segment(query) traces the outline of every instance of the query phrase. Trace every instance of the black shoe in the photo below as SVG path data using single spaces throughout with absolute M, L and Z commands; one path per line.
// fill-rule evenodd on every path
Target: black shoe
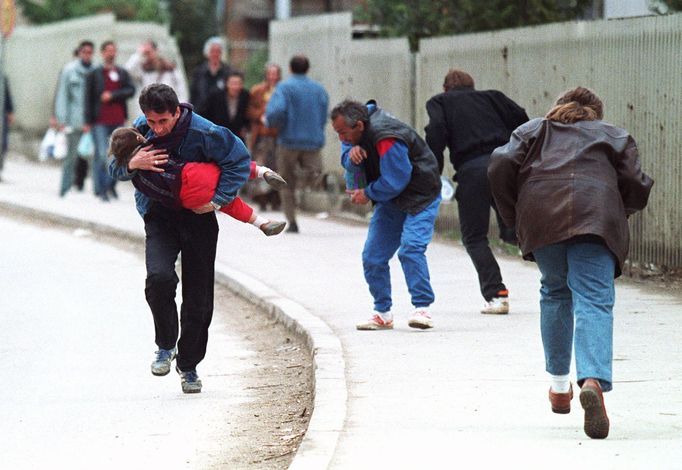
M 286 230 L 287 233 L 299 233 L 299 230 L 296 222 L 291 222 Z

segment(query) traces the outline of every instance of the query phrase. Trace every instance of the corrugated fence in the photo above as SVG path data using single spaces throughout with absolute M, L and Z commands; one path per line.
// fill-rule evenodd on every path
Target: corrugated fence
M 294 51 L 312 55 L 311 74 L 327 86 L 333 104 L 348 96 L 361 100 L 376 97 L 383 106 L 405 120 L 414 115 L 416 128 L 422 131 L 426 123 L 424 104 L 429 97 L 441 91 L 443 77 L 449 68 L 457 67 L 472 73 L 479 89 L 493 88 L 503 91 L 524 107 L 531 117 L 544 115 L 555 97 L 568 88 L 581 85 L 594 89 L 605 102 L 605 120 L 629 130 L 638 142 L 644 170 L 656 180 L 648 208 L 631 219 L 632 238 L 630 260 L 633 265 L 649 268 L 678 269 L 682 267 L 682 130 L 682 14 L 630 19 L 556 24 L 496 32 L 436 38 L 421 41 L 420 51 L 414 58 L 415 70 L 411 71 L 407 42 L 386 44 L 381 41 L 351 40 L 351 17 L 347 13 L 320 17 L 303 17 L 285 22 L 273 22 L 271 30 L 271 60 L 286 64 Z M 330 139 L 325 154 L 325 168 L 338 168 L 338 143 L 330 133 Z M 416 108 L 407 112 L 405 105 L 413 102 Z M 315 58 L 320 60 L 326 67 L 317 68 Z

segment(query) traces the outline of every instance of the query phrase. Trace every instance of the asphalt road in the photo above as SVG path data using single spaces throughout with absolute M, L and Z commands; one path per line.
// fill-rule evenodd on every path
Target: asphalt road
M 214 468 L 227 447 L 223 440 L 241 424 L 225 418 L 231 409 L 252 400 L 241 376 L 253 354 L 240 338 L 231 335 L 216 317 L 211 331 L 211 351 L 198 370 L 212 370 L 211 376 L 202 376 L 205 385 L 202 394 L 182 395 L 178 376 L 173 372 L 164 378 L 153 377 L 148 370 L 154 351 L 152 320 L 143 297 L 144 266 L 138 254 L 100 243 L 86 230 L 59 230 L 0 217 L 1 244 L 0 295 L 0 359 L 3 383 L 0 387 L 0 467 L 9 469 L 62 468 Z

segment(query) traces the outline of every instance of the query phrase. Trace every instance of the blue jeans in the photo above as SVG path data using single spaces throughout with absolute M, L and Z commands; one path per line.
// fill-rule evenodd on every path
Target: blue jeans
M 114 187 L 115 182 L 108 172 L 108 153 L 109 139 L 114 130 L 121 126 L 117 125 L 106 125 L 98 124 L 93 126 L 91 131 L 94 143 L 95 150 L 92 167 L 92 175 L 95 195 L 106 196 L 107 192 Z
M 392 306 L 389 261 L 397 251 L 413 305 L 417 307 L 427 307 L 432 304 L 435 298 L 430 282 L 430 277 L 425 254 L 427 246 L 432 238 L 436 218 L 441 200 L 440 194 L 433 202 L 419 213 L 411 215 L 400 210 L 392 202 L 376 203 L 369 226 L 367 239 L 362 254 L 364 273 L 370 292 L 374 299 L 374 309 L 380 313 L 388 312 Z
M 540 292 L 541 330 L 547 372 L 554 375 L 565 375 L 569 373 L 571 360 L 571 348 L 574 347 L 578 384 L 588 378 L 598 379 L 604 392 L 612 389 L 613 309 L 615 297 L 614 280 L 615 258 L 604 244 L 591 242 L 564 242 L 546 246 L 532 251 L 542 275 Z

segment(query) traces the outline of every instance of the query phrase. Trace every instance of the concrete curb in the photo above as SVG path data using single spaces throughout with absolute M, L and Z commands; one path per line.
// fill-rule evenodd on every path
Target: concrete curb
M 296 470 L 315 470 L 328 468 L 335 450 L 346 419 L 347 389 L 344 358 L 340 340 L 325 322 L 311 313 L 303 306 L 281 295 L 256 279 L 244 274 L 221 263 L 216 262 L 216 281 L 225 286 L 238 295 L 261 308 L 270 316 L 291 332 L 304 340 L 312 354 L 313 366 L 314 406 L 308 428 L 296 454 L 289 468 Z M 0 208 L 17 215 L 35 219 L 52 224 L 75 228 L 86 228 L 93 232 L 139 242 L 145 240 L 143 235 L 109 225 L 58 214 L 8 202 L 0 202 Z
M 220 263 L 216 263 L 217 278 L 234 292 L 257 305 L 292 332 L 304 338 L 313 356 L 314 388 L 314 409 L 306 432 L 299 448 L 289 468 L 295 470 L 316 470 L 328 468 L 334 453 L 346 417 L 347 387 L 345 375 L 345 364 L 340 340 L 332 331 L 328 325 L 301 305 L 279 294 L 258 280 L 230 268 Z

